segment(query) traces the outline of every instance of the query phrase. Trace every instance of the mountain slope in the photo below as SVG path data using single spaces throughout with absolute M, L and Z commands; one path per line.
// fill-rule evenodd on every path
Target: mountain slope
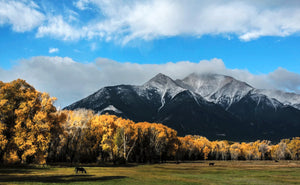
M 249 94 L 245 96 L 239 101 L 231 105 L 228 111 L 239 117 L 243 122 L 246 121 L 251 123 L 252 129 L 257 131 L 253 133 L 252 137 L 258 139 L 267 139 L 271 140 L 275 138 L 285 138 L 299 135 L 300 131 L 300 111 L 293 107 L 284 105 L 275 99 L 271 99 L 265 95 L 257 94 L 253 94 L 249 93 Z
M 253 94 L 259 94 L 267 96 L 270 99 L 275 99 L 285 105 L 289 105 L 300 110 L 300 96 L 299 94 L 283 92 L 284 91 L 274 90 L 256 89 L 248 84 L 244 82 L 235 79 L 229 76 L 222 75 L 216 74 L 197 74 L 193 73 L 182 80 L 175 80 L 183 86 L 203 96 L 207 101 L 210 101 L 219 104 L 227 109 L 233 103 L 237 102 L 240 100 L 250 92 Z
M 276 93 L 278 97 L 286 96 L 290 102 L 281 102 L 277 99 L 265 95 L 270 91 L 256 89 L 245 83 L 228 76 L 212 74 L 208 74 L 202 75 L 192 74 L 181 80 L 174 80 L 169 77 L 162 74 L 158 74 L 147 82 L 140 86 L 124 85 L 105 87 L 91 95 L 65 108 L 72 110 L 79 108 L 91 109 L 100 114 L 109 113 L 131 119 L 135 121 L 161 122 L 172 128 L 176 129 L 179 135 L 192 134 L 203 135 L 211 139 L 251 140 L 256 139 L 279 139 L 283 136 L 288 137 L 297 136 L 300 126 L 300 111 L 293 106 L 297 105 L 297 95 Z M 281 131 L 287 131 L 283 134 Z
M 269 90 L 261 89 L 257 89 L 253 91 L 256 93 L 263 94 L 270 98 L 272 98 L 276 99 L 285 105 L 289 105 L 300 110 L 300 95 L 298 94 L 293 93 L 289 93 L 277 90 Z

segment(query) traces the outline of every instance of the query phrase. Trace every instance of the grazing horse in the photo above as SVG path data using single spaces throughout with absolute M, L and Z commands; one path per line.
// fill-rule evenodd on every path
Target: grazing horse
M 209 166 L 214 166 L 215 163 L 209 163 Z
M 75 167 L 75 170 L 77 174 L 79 170 L 80 171 L 83 173 L 83 172 L 86 173 L 87 173 L 85 169 L 82 167 Z
M 275 160 L 275 162 L 280 162 L 277 160 Z

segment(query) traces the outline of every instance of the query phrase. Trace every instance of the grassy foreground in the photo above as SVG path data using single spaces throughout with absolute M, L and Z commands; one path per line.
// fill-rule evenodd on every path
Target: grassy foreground
M 168 184 L 172 185 L 177 184 L 228 184 L 232 185 L 237 184 L 270 184 L 274 185 L 281 184 L 300 184 L 300 161 L 281 161 L 277 163 L 273 161 L 214 161 L 215 166 L 208 166 L 208 161 L 204 162 L 196 162 L 175 164 L 170 163 L 150 165 L 132 165 L 124 167 L 115 167 L 111 166 L 103 167 L 85 167 L 87 174 L 75 174 L 73 167 L 62 167 L 52 166 L 44 168 L 19 168 L 0 167 L 0 184 L 85 184 L 134 184 L 138 185 L 147 184 Z

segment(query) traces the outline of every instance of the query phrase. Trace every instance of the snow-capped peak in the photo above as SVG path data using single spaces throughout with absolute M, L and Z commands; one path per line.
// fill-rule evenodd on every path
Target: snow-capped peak
M 154 89 L 158 92 L 163 96 L 166 92 L 167 93 L 173 97 L 180 92 L 184 90 L 183 88 L 172 79 L 169 77 L 163 74 L 160 73 L 158 74 L 143 85 L 140 87 L 143 89 Z
M 209 101 L 223 105 L 225 107 L 229 106 L 234 102 L 238 101 L 247 94 L 254 88 L 244 82 L 239 81 L 229 76 L 222 75 L 218 74 L 197 74 L 193 73 L 182 80 L 183 83 L 192 90 L 200 95 Z
M 150 86 L 159 88 L 163 88 L 164 89 L 167 85 L 167 87 L 171 87 L 178 86 L 174 80 L 173 80 L 169 77 L 161 73 L 158 74 L 154 77 L 144 84 L 144 86 Z
M 271 98 L 275 99 L 279 101 L 283 104 L 286 105 L 290 105 L 298 109 L 300 109 L 300 95 L 298 94 L 288 92 L 284 92 L 279 90 L 273 90 L 259 89 L 255 89 L 255 91 L 253 92 L 263 94 Z
M 157 92 L 160 96 L 161 101 L 161 105 L 158 109 L 158 112 L 165 104 L 166 100 L 166 96 L 168 96 L 172 99 L 174 97 L 179 93 L 185 90 L 187 90 L 183 88 L 172 79 L 169 77 L 161 73 L 160 73 L 158 74 L 143 85 L 138 88 L 137 89 L 138 94 L 146 97 L 149 99 L 148 93 L 146 92 L 151 89 Z

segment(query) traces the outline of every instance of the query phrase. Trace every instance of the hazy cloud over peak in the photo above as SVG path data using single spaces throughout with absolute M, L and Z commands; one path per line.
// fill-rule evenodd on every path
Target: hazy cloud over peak
M 300 74 L 291 72 L 283 68 L 279 67 L 278 69 L 273 72 L 272 71 L 269 75 L 269 77 L 272 83 L 276 86 L 280 87 L 285 90 L 292 91 L 299 93 L 300 93 Z
M 170 62 L 163 64 L 140 64 L 127 62 L 123 63 L 103 58 L 98 58 L 93 62 L 84 64 L 79 63 L 68 57 L 50 57 L 41 56 L 19 61 L 18 65 L 14 66 L 11 70 L 6 70 L 0 69 L 0 79 L 4 81 L 10 81 L 19 78 L 25 79 L 41 91 L 49 92 L 51 96 L 58 97 L 57 105 L 62 107 L 87 96 L 96 91 L 102 87 L 111 85 L 128 84 L 141 85 L 157 74 L 162 73 L 169 76 L 174 79 L 181 79 L 192 73 L 214 73 L 228 75 L 233 77 L 239 80 L 244 81 L 257 88 L 276 89 L 299 92 L 300 84 L 300 75 L 289 71 L 283 68 L 279 68 L 273 72 L 268 74 L 255 75 L 246 70 L 236 69 L 230 69 L 226 67 L 221 59 L 203 60 L 197 63 L 188 61 Z

